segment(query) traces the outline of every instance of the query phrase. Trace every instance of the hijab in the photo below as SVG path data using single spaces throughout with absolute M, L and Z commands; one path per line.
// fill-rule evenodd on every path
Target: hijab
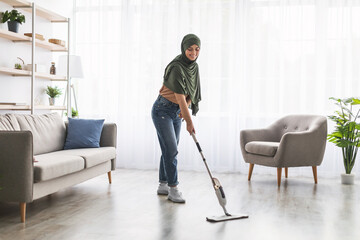
M 201 99 L 200 79 L 199 72 L 198 63 L 197 65 L 196 60 L 192 61 L 187 58 L 185 54 L 186 49 L 195 44 L 200 47 L 201 43 L 199 38 L 193 34 L 187 34 L 183 39 L 181 45 L 181 54 L 175 57 L 167 66 L 165 70 L 164 76 L 164 80 L 163 84 L 168 88 L 174 92 L 180 94 L 187 95 L 191 98 L 191 103 L 192 115 L 195 116 L 199 109 L 199 104 L 198 104 Z

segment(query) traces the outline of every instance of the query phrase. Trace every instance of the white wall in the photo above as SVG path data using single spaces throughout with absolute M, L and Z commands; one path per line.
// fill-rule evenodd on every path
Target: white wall
M 23 102 L 29 105 L 31 100 L 30 85 L 30 77 L 14 77 L 0 73 L 0 102 Z M 27 64 L 31 63 L 31 45 L 23 43 L 15 43 L 6 39 L 0 38 L 0 66 L 13 68 L 15 63 L 19 62 L 18 57 L 22 58 L 25 62 Z M 42 34 L 47 41 L 50 38 L 55 38 L 67 40 L 67 23 L 52 23 L 37 16 L 36 21 L 36 33 Z M 61 1 L 53 0 L 35 0 L 36 5 L 37 5 L 67 17 L 73 18 L 73 0 L 65 0 Z M 35 104 L 41 104 L 48 105 L 48 100 L 44 91 L 47 85 L 57 85 L 61 88 L 66 89 L 65 83 L 53 82 L 43 79 L 36 79 L 35 86 Z M 35 62 L 46 66 L 48 72 L 52 61 L 58 62 L 58 56 L 66 53 L 54 53 L 42 48 L 36 47 Z M 26 22 L 20 26 L 19 33 L 29 33 L 32 31 L 31 14 L 22 10 L 18 10 L 24 14 L 26 18 Z M 0 2 L 0 12 L 3 12 L 7 10 L 12 10 L 12 7 L 6 4 Z M 0 29 L 7 29 L 7 23 L 3 24 L 0 24 Z M 58 105 L 62 105 L 62 99 L 58 99 Z M 9 111 L 0 111 L 1 114 Z M 24 112 L 29 114 L 29 111 Z

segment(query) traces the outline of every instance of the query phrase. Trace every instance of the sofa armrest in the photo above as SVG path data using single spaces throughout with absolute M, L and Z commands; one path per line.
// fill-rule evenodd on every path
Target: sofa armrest
M 15 202 L 31 202 L 33 197 L 33 137 L 31 131 L 0 131 L 0 188 L 1 186 L 0 195 L 0 201 Z
M 116 149 L 117 137 L 117 127 L 115 123 L 105 123 L 102 130 L 100 141 L 100 147 L 115 147 Z
M 326 145 L 326 141 L 327 131 L 323 129 L 316 129 L 318 130 L 299 132 L 289 132 L 283 135 L 277 152 L 274 158 L 278 166 L 283 167 L 313 166 L 319 166 L 322 162 L 325 150 Z
M 100 141 L 100 147 L 115 147 L 116 149 L 117 141 L 117 125 L 114 123 L 105 123 L 103 127 L 101 136 Z M 115 170 L 116 166 L 116 158 L 111 160 L 111 169 L 114 170 Z

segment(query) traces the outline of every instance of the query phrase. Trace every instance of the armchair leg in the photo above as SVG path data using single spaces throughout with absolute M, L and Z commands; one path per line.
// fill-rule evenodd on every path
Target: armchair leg
M 26 209 L 26 203 L 24 202 L 20 202 L 19 204 L 20 208 L 21 222 L 24 223 L 25 223 Z
M 254 166 L 255 165 L 250 163 L 249 168 L 248 181 L 252 180 L 251 179 L 252 173 Z
M 288 168 L 286 166 L 285 171 L 285 178 L 288 178 Z
M 312 166 L 313 173 L 314 179 L 315 184 L 317 184 L 317 167 L 316 166 Z
M 280 187 L 281 182 L 281 178 L 282 168 L 280 167 L 281 168 L 277 168 L 277 179 L 278 187 Z
M 113 183 L 112 182 L 111 173 L 111 171 L 108 172 L 108 176 L 109 184 Z

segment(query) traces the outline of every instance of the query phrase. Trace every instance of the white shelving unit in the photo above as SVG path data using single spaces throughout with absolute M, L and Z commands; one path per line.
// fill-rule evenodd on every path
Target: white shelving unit
M 47 79 L 53 81 L 67 81 L 67 96 L 70 96 L 70 87 L 71 85 L 69 75 L 69 57 L 70 35 L 70 19 L 36 5 L 30 2 L 22 0 L 0 0 L 2 2 L 7 4 L 14 8 L 22 9 L 32 13 L 32 36 L 35 36 L 36 22 L 36 17 L 44 18 L 53 23 L 67 23 L 68 31 L 68 48 L 42 40 L 36 39 L 33 42 L 33 37 L 29 37 L 22 34 L 0 29 L 0 38 L 7 39 L 11 41 L 20 43 L 31 44 L 31 58 L 32 70 L 30 71 L 14 69 L 0 66 L 0 74 L 4 74 L 13 77 L 31 77 L 31 105 L 0 105 L 0 110 L 16 110 L 31 111 L 32 115 L 36 109 L 41 110 L 66 110 L 71 113 L 71 106 L 70 97 L 67 98 L 67 106 L 56 106 L 34 105 L 34 91 L 35 79 L 38 78 Z M 68 57 L 67 66 L 68 71 L 66 76 L 51 75 L 45 73 L 35 72 L 35 63 L 36 46 L 54 52 L 67 52 Z

